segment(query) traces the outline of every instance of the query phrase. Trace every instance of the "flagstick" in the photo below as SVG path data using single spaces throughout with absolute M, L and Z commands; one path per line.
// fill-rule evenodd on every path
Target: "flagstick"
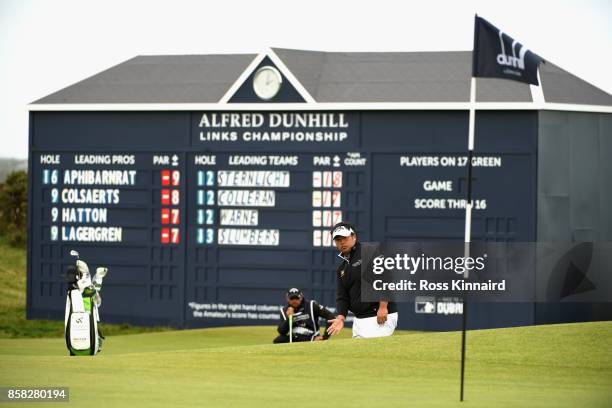
M 468 168 L 467 185 L 464 244 L 464 257 L 470 257 L 471 228 L 472 206 L 472 161 L 474 146 L 475 120 L 475 109 L 474 105 L 476 98 L 476 78 L 472 76 L 470 86 L 470 99 L 469 122 L 468 151 L 467 170 Z M 466 341 L 467 305 L 467 296 L 465 291 L 463 292 L 462 329 L 461 354 L 460 393 L 460 401 L 464 401 L 464 381 L 465 363 Z M 468 279 L 468 270 L 466 269 L 463 276 L 464 280 Z

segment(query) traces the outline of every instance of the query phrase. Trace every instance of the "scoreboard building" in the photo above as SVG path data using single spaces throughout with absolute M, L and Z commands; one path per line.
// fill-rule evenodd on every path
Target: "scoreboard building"
M 360 241 L 463 241 L 464 228 L 471 52 L 347 53 L 269 49 L 257 55 L 138 56 L 30 104 L 29 109 L 29 221 L 27 313 L 29 319 L 63 319 L 66 288 L 62 276 L 73 261 L 68 252 L 75 248 L 91 266 L 109 266 L 104 292 L 103 321 L 184 328 L 229 325 L 275 324 L 287 287 L 297 287 L 326 306 L 335 307 L 337 257 L 330 234 L 331 225 L 343 220 L 356 224 Z M 472 240 L 493 242 L 580 241 L 612 241 L 612 96 L 548 62 L 540 67 L 541 88 L 499 79 L 477 79 Z M 555 305 L 535 302 L 476 304 L 470 308 L 469 327 L 482 328 L 610 318 L 605 304 L 569 302 Z M 401 329 L 451 330 L 460 328 L 462 307 L 460 298 L 425 298 L 399 305 Z

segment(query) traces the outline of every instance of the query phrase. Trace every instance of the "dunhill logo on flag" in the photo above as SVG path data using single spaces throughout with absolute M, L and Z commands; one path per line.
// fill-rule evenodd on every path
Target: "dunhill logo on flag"
M 526 52 L 528 51 L 526 47 L 523 46 L 519 43 L 516 40 L 512 41 L 512 56 L 506 54 L 505 50 L 504 41 L 504 34 L 500 29 L 499 33 L 499 37 L 501 50 L 501 53 L 497 55 L 497 60 L 498 64 L 503 65 L 514 67 L 523 70 L 525 69 L 524 58 Z M 516 57 L 516 48 L 517 44 L 519 48 L 519 58 Z
M 473 77 L 492 77 L 508 79 L 538 85 L 537 70 L 539 64 L 543 59 L 481 17 L 475 16 L 475 26 L 473 60 Z

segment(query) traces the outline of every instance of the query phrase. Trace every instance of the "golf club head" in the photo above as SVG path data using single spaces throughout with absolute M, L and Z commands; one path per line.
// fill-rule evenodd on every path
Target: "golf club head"
M 78 260 L 79 258 L 79 253 L 75 250 L 71 250 L 70 253 L 70 255 L 76 257 Z
M 87 263 L 83 261 L 79 260 L 76 261 L 76 266 L 79 271 L 80 272 L 84 275 L 89 275 L 89 269 Z
M 96 270 L 96 277 L 103 278 L 105 277 L 108 271 L 108 268 L 104 267 L 98 267 Z

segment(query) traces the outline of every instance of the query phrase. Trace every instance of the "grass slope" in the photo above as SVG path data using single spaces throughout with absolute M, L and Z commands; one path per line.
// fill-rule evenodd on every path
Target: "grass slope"
M 362 340 L 348 340 L 349 330 L 342 332 L 344 337 L 326 342 L 286 345 L 269 345 L 274 333 L 273 327 L 225 328 L 165 332 L 109 337 L 101 354 L 95 357 L 67 357 L 62 339 L 0 339 L 0 384 L 4 386 L 69 386 L 72 406 L 148 407 L 274 407 L 322 405 L 332 407 L 450 407 L 455 406 L 478 407 L 603 407 L 612 405 L 612 322 L 598 322 L 474 331 L 468 333 L 466 402 L 458 403 L 458 382 L 460 334 L 456 332 L 436 333 L 400 332 L 389 338 Z
M 427 333 L 399 332 L 389 338 L 356 341 L 349 339 L 350 331 L 345 329 L 340 337 L 327 342 L 286 345 L 269 345 L 274 333 L 274 327 L 228 328 L 117 335 L 152 330 L 124 325 L 101 325 L 107 337 L 102 354 L 95 357 L 68 357 L 64 344 L 62 321 L 30 321 L 25 319 L 25 250 L 8 247 L 0 240 L 0 338 L 0 347 L 0 386 L 69 386 L 72 406 L 153 407 L 182 406 L 207 407 L 297 407 L 319 405 L 334 407 L 391 407 L 400 406 L 433 407 L 465 406 L 476 407 L 585 407 L 612 406 L 612 322 L 603 322 L 473 331 L 468 333 L 468 351 L 466 403 L 458 404 L 459 333 Z

